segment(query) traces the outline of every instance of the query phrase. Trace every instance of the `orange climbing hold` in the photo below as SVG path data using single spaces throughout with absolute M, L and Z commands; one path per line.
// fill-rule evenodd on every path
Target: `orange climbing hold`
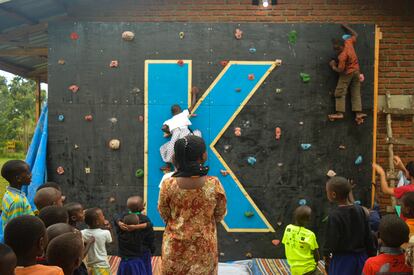
M 111 61 L 109 66 L 111 67 L 109 68 L 117 68 L 118 66 L 118 61 L 117 60 L 113 60 Z
M 253 74 L 249 74 L 248 77 L 249 80 L 254 80 L 255 79 L 255 75 Z
M 76 85 L 71 85 L 71 87 L 70 85 L 68 89 L 74 93 L 76 93 L 79 89 L 80 88 Z
M 234 34 L 235 38 L 238 40 L 242 39 L 243 31 L 241 29 L 237 28 L 236 27 Z
M 274 239 L 273 241 L 272 239 L 272 244 L 276 246 L 278 246 L 280 244 L 280 240 L 276 239 Z
M 91 115 L 87 115 L 83 118 L 87 121 L 92 121 L 93 120 L 93 116 Z
M 281 135 L 281 128 L 280 127 L 276 127 L 275 130 L 275 139 L 278 140 L 280 139 Z
M 226 65 L 230 62 L 226 60 L 221 60 L 223 61 L 220 61 L 221 66 L 226 67 L 224 66 L 228 66 Z
M 241 128 L 239 127 L 235 127 L 234 130 L 234 134 L 237 136 L 241 136 Z

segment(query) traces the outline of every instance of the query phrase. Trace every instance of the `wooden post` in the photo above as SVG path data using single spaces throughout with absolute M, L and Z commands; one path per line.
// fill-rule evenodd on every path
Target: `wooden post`
M 36 79 L 36 83 L 35 98 L 36 102 L 35 103 L 35 118 L 36 122 L 38 121 L 41 111 L 41 94 L 40 81 L 40 77 L 39 77 L 37 78 Z
M 393 159 L 394 155 L 393 148 L 393 144 L 389 142 L 388 147 L 389 159 L 388 157 L 389 165 L 389 170 L 388 177 L 391 176 L 389 181 L 390 185 L 390 187 L 395 187 L 395 172 Z M 386 113 L 386 119 L 387 139 L 389 140 L 393 138 L 392 126 L 391 125 L 392 121 L 390 113 Z M 386 104 L 387 108 L 391 108 L 391 96 L 389 92 L 387 92 L 386 95 Z M 396 200 L 394 196 L 391 196 L 392 209 L 387 209 L 387 212 L 394 212 L 394 208 L 396 204 Z

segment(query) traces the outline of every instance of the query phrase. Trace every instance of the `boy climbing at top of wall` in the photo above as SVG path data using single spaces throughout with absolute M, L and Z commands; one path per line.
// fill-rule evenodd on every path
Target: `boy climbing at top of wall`
M 283 237 L 282 242 L 285 246 L 285 252 L 292 275 L 301 275 L 303 274 L 314 275 L 323 274 L 317 270 L 317 263 L 319 259 L 318 245 L 315 234 L 310 230 L 306 228 L 310 221 L 312 209 L 308 206 L 299 206 L 294 213 L 294 224 L 289 224 L 286 228 Z
M 9 184 L 3 197 L 1 210 L 2 209 L 1 219 L 2 221 L 2 232 L 10 220 L 16 217 L 24 215 L 33 215 L 33 212 L 24 192 L 21 191 L 22 186 L 31 184 L 31 173 L 29 167 L 27 163 L 21 160 L 10 160 L 5 163 L 1 169 L 1 173 L 2 177 L 6 179 L 9 183 Z
M 331 60 L 329 64 L 333 70 L 339 74 L 337 85 L 334 93 L 336 104 L 336 113 L 328 115 L 328 118 L 332 121 L 344 118 L 346 97 L 349 88 L 350 89 L 351 95 L 352 111 L 356 113 L 355 121 L 359 124 L 363 124 L 364 118 L 368 115 L 362 113 L 362 109 L 360 87 L 360 70 L 358 58 L 355 51 L 354 46 L 356 42 L 358 34 L 353 29 L 346 25 L 341 26 L 352 36 L 346 40 L 340 39 L 333 39 L 332 41 L 334 50 L 338 55 L 338 64 L 335 60 Z

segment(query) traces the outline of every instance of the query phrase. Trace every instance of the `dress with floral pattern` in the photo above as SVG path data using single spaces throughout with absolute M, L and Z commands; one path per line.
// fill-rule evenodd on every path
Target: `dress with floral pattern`
M 224 217 L 226 213 L 226 198 L 224 190 L 219 180 L 215 177 L 207 176 L 205 184 L 202 187 L 194 189 L 183 189 L 178 186 L 176 178 L 172 177 L 164 180 L 160 192 L 158 204 L 158 209 L 162 218 L 166 222 L 166 226 L 163 237 L 162 254 L 162 274 L 167 275 L 212 275 L 217 274 L 218 269 L 218 255 L 216 223 L 220 222 Z

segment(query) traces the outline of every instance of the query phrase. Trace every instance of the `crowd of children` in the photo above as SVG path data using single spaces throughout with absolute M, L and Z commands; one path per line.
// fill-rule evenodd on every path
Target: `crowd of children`
M 31 173 L 29 167 L 24 161 L 14 160 L 4 163 L 0 174 L 10 183 L 2 199 L 1 214 L 4 237 L 4 243 L 0 243 L 0 275 L 91 275 L 111 274 L 106 245 L 117 239 L 119 254 L 121 261 L 117 274 L 121 275 L 134 274 L 152 274 L 151 255 L 155 252 L 154 239 L 154 233 L 150 219 L 144 214 L 145 204 L 140 196 L 133 196 L 128 199 L 125 212 L 114 217 L 114 231 L 112 224 L 106 219 L 102 209 L 94 207 L 84 210 L 83 205 L 75 201 L 64 204 L 65 198 L 58 184 L 51 182 L 47 182 L 38 188 L 34 198 L 36 209 L 32 208 L 21 188 L 31 183 Z

